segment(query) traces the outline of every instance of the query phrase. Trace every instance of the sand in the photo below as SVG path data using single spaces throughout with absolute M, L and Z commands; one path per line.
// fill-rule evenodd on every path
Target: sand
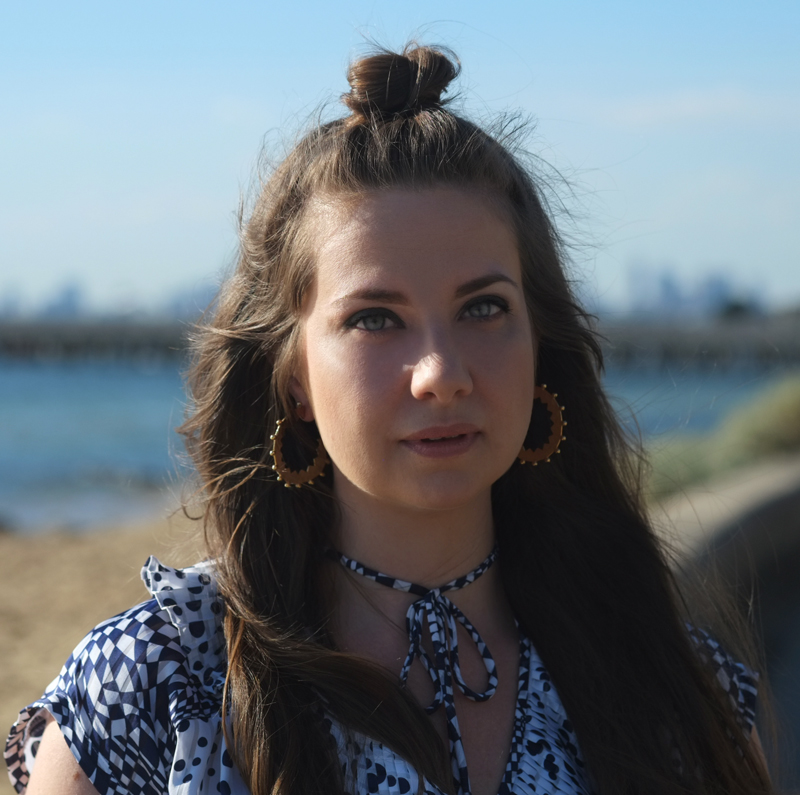
M 0 595 L 4 608 L 0 614 L 0 643 L 4 652 L 0 669 L 0 726 L 3 742 L 20 709 L 38 697 L 53 678 L 86 632 L 99 622 L 149 598 L 138 573 L 150 553 L 169 565 L 187 565 L 202 558 L 198 541 L 199 524 L 190 522 L 179 513 L 167 519 L 157 519 L 139 526 L 111 528 L 81 535 L 54 533 L 26 536 L 0 534 Z M 0 795 L 10 795 L 13 791 L 2 764 Z

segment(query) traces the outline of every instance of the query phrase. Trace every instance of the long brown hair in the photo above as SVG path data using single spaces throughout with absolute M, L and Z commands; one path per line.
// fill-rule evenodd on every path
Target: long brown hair
M 576 731 L 596 791 L 601 794 L 768 793 L 771 787 L 731 708 L 687 636 L 670 570 L 642 511 L 636 463 L 600 386 L 601 352 L 586 314 L 576 302 L 565 274 L 561 241 L 532 176 L 504 142 L 446 108 L 441 96 L 459 69 L 451 53 L 419 46 L 398 54 L 381 51 L 350 66 L 347 117 L 312 128 L 265 182 L 249 218 L 242 222 L 239 265 L 220 293 L 214 314 L 198 333 L 190 379 L 192 412 L 182 429 L 205 491 L 206 539 L 226 605 L 225 627 L 229 666 L 223 709 L 230 710 L 231 752 L 253 795 L 342 792 L 342 773 L 318 706 L 350 728 L 385 743 L 445 790 L 452 789 L 446 750 L 421 707 L 379 665 L 338 651 L 328 629 L 330 602 L 322 554 L 338 516 L 329 475 L 310 488 L 284 488 L 271 470 L 269 437 L 280 417 L 287 416 L 297 458 L 313 458 L 315 441 L 293 414 L 287 386 L 296 357 L 299 312 L 313 276 L 314 254 L 307 231 L 309 202 L 316 196 L 357 196 L 398 186 L 416 191 L 442 185 L 480 191 L 502 205 L 517 234 L 527 303 L 538 343 L 536 374 L 569 404 L 569 439 L 550 467 L 511 467 L 492 489 L 504 585 L 515 615 L 546 664 Z M 675 748 L 683 764 L 673 764 Z

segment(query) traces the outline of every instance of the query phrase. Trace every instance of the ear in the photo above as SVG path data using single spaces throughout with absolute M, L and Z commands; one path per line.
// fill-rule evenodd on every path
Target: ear
M 296 404 L 296 412 L 299 418 L 306 422 L 310 422 L 314 420 L 314 414 L 310 399 L 307 392 L 297 377 L 293 376 L 289 385 L 289 391 Z

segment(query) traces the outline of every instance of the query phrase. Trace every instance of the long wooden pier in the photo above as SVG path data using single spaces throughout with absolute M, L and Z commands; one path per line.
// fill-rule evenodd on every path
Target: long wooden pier
M 766 366 L 781 365 L 800 365 L 800 314 L 784 314 L 727 321 L 694 321 L 652 322 L 606 320 L 597 327 L 603 338 L 603 347 L 610 363 L 622 368 L 643 366 L 664 367 L 687 364 L 699 366 L 728 367 L 746 365 Z
M 609 364 L 623 368 L 686 365 L 722 367 L 748 365 L 800 365 L 800 314 L 786 314 L 724 322 L 649 322 L 605 319 L 598 327 Z M 181 358 L 185 353 L 192 323 L 173 321 L 137 321 L 86 319 L 59 322 L 27 319 L 0 322 L 0 356 L 14 358 L 75 359 Z
M 54 321 L 30 320 L 0 321 L 0 356 L 12 358 L 63 359 L 149 359 L 182 358 L 185 352 L 191 324 L 168 320 L 135 322 L 120 320 L 81 319 L 73 321 Z

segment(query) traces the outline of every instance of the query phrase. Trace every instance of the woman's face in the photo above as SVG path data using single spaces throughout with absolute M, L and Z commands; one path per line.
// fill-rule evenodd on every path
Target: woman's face
M 408 508 L 444 510 L 487 498 L 491 485 L 512 465 L 527 431 L 531 415 L 534 384 L 534 340 L 523 293 L 518 249 L 513 229 L 487 200 L 476 193 L 445 188 L 416 191 L 395 189 L 372 193 L 356 201 L 317 200 L 312 215 L 316 278 L 303 304 L 301 346 L 292 391 L 304 420 L 315 419 L 334 468 L 334 487 L 340 498 L 352 501 L 362 495 Z

